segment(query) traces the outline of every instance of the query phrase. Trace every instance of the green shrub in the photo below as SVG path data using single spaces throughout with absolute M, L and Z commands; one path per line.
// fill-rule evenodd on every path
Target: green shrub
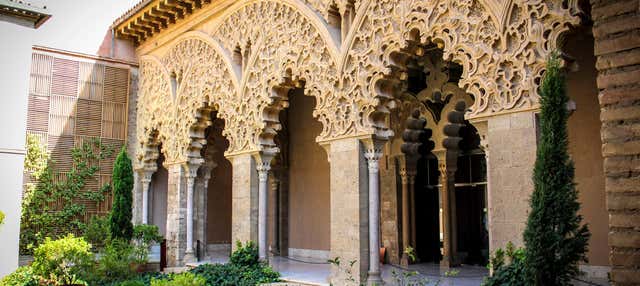
M 232 286 L 252 286 L 267 283 L 278 282 L 280 274 L 272 270 L 272 268 L 265 263 L 260 261 L 258 257 L 258 250 L 254 242 L 249 242 L 244 245 L 237 241 L 237 250 L 232 253 L 228 264 L 206 264 L 197 267 L 189 271 L 205 278 L 207 285 Z
M 102 250 L 110 238 L 109 235 L 110 234 L 109 227 L 109 222 L 108 217 L 93 216 L 90 221 L 86 228 L 84 237 L 87 241 L 91 243 L 95 250 Z
M 110 217 L 110 229 L 112 238 L 121 238 L 130 241 L 133 235 L 133 226 L 131 222 L 132 218 L 132 200 L 133 178 L 133 171 L 131 161 L 126 152 L 125 148 L 123 147 L 118 155 L 114 164 L 113 173 L 113 205 Z
M 0 286 L 38 286 L 38 282 L 39 280 L 37 276 L 33 272 L 32 267 L 28 266 L 22 266 L 24 267 L 19 267 L 16 271 L 4 277 L 0 282 Z
M 524 260 L 525 258 L 525 250 L 522 248 L 515 249 L 514 245 L 510 242 L 506 245 L 506 250 L 501 249 L 497 249 L 493 256 L 490 259 L 489 267 L 493 272 L 493 276 L 486 278 L 482 285 L 485 286 L 526 286 L 525 280 L 526 281 Z
M 233 252 L 230 257 L 230 263 L 240 266 L 254 266 L 259 264 L 259 255 L 257 245 L 252 241 L 247 242 L 244 246 L 240 241 L 236 242 L 237 247 L 236 251 Z
M 0 211 L 0 226 L 4 224 L 4 221 L 6 216 L 4 212 Z
M 95 274 L 96 276 L 92 277 L 92 281 L 115 282 L 124 281 L 135 276 L 136 273 L 133 268 L 135 265 L 135 260 L 133 254 L 134 249 L 132 245 L 123 239 L 112 239 L 106 246 L 100 257 Z
M 91 251 L 91 245 L 81 237 L 76 238 L 72 233 L 60 239 L 54 241 L 47 237 L 44 242 L 37 247 L 34 252 L 34 260 L 32 264 L 33 273 L 41 278 L 51 281 L 48 283 L 69 283 L 76 280 L 76 276 L 82 277 L 91 271 L 94 263 L 93 254 Z
M 135 242 L 134 254 L 136 259 L 139 264 L 143 264 L 147 262 L 148 258 L 149 250 L 150 246 L 154 243 L 160 243 L 163 238 L 159 233 L 159 228 L 154 225 L 141 224 L 135 226 L 133 230 L 133 238 Z
M 183 272 L 185 273 L 175 274 L 170 276 L 170 277 L 162 279 L 155 279 L 151 281 L 151 286 L 203 286 L 207 285 L 204 278 L 192 273 L 188 272 Z
M 574 166 L 568 152 L 568 143 L 567 122 L 569 115 L 566 105 L 569 99 L 566 90 L 564 73 L 560 66 L 560 60 L 555 54 L 550 60 L 540 88 L 540 135 L 533 175 L 534 189 L 530 201 L 531 207 L 523 237 L 526 249 L 525 261 L 527 277 L 530 285 L 544 286 L 549 285 L 569 285 L 572 278 L 579 274 L 578 263 L 587 260 L 586 253 L 590 234 L 586 225 L 582 224 L 582 216 L 578 214 L 580 207 L 574 181 Z

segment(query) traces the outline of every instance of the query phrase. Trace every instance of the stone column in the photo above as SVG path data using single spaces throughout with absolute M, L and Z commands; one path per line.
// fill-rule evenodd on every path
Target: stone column
M 402 256 L 401 261 L 401 265 L 408 266 L 409 262 L 409 257 L 404 251 L 409 245 L 409 205 L 408 182 L 408 176 L 406 168 L 401 167 L 400 172 L 401 182 L 402 188 L 401 192 L 402 208 L 402 249 L 400 249 Z
M 441 262 L 441 266 L 447 268 L 455 265 L 455 241 L 453 233 L 453 228 L 455 227 L 455 223 L 453 213 L 456 210 L 452 206 L 454 202 L 451 195 L 455 190 L 455 171 L 452 171 L 447 167 L 446 160 L 445 163 L 439 163 L 440 179 L 441 188 L 440 189 L 443 218 L 443 257 Z
M 185 164 L 186 176 L 186 243 L 185 256 L 184 260 L 186 263 L 191 262 L 195 262 L 196 258 L 193 244 L 194 240 L 194 202 L 195 180 L 197 176 L 197 171 L 200 165 L 192 164 Z
M 232 242 L 239 241 L 243 243 L 250 241 L 258 241 L 258 178 L 256 170 L 256 163 L 252 154 L 240 154 L 227 157 L 232 164 L 233 169 L 232 176 Z M 236 249 L 235 243 L 232 243 L 232 250 Z
M 186 248 L 186 187 L 185 172 L 183 164 L 170 163 L 165 165 L 169 174 L 168 180 L 167 207 L 167 224 L 166 228 L 167 250 L 167 263 L 169 267 L 177 267 L 182 266 Z
M 202 257 L 208 257 L 207 246 L 207 210 L 208 190 L 208 186 L 211 176 L 211 169 L 203 166 L 199 172 L 200 174 L 196 181 L 195 204 L 195 232 L 195 240 L 201 241 L 202 245 L 202 252 L 201 250 Z
M 340 266 L 332 265 L 330 283 L 334 285 L 359 285 L 366 278 L 366 272 L 369 267 L 368 214 L 368 196 L 367 167 L 360 140 L 356 138 L 345 138 L 322 143 L 322 145 L 327 151 L 330 164 L 330 217 L 330 243 L 331 251 L 330 257 L 334 258 L 339 257 L 342 262 Z M 353 282 L 348 279 L 345 269 L 351 270 L 351 277 L 357 281 Z
M 370 285 L 378 285 L 382 284 L 382 281 L 380 273 L 380 254 L 379 250 L 380 246 L 380 217 L 379 166 L 379 161 L 382 155 L 382 150 L 383 142 L 364 140 L 366 148 L 365 153 L 365 158 L 367 159 L 369 174 L 368 173 L 369 183 L 368 187 L 369 203 L 369 266 L 367 284 Z
M 259 182 L 258 191 L 258 240 L 259 258 L 266 261 L 268 258 L 267 240 L 268 236 L 268 216 L 267 212 L 268 202 L 268 181 L 269 171 L 271 168 L 271 161 L 273 157 L 273 154 L 260 153 L 256 155 L 256 169 L 258 173 Z
M 142 187 L 141 210 L 141 224 L 148 224 L 149 212 L 149 192 L 150 184 L 153 173 L 154 172 L 146 170 L 140 173 L 142 173 L 141 183 Z

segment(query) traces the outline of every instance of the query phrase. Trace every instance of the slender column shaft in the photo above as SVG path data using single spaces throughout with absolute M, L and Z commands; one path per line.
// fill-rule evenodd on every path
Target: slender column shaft
M 188 174 L 187 177 L 187 207 L 186 224 L 187 228 L 186 249 L 186 254 L 194 254 L 193 239 L 193 230 L 194 230 L 193 226 L 194 216 L 193 217 L 194 209 L 194 186 L 195 176 Z
M 268 173 L 270 169 L 270 160 L 265 163 L 263 162 L 259 164 L 257 168 L 259 179 L 259 186 L 258 197 L 259 201 L 258 208 L 258 238 L 259 258 L 263 260 L 267 260 L 267 231 L 268 219 L 267 215 L 268 199 Z
M 141 181 L 142 183 L 142 202 L 141 206 L 142 210 L 142 224 L 148 224 L 149 210 L 149 194 L 150 180 L 151 182 L 150 175 L 148 179 L 146 173 Z
M 380 245 L 379 226 L 380 222 L 379 187 L 379 160 L 382 154 L 381 149 L 379 148 L 374 148 L 365 152 L 365 158 L 367 159 L 369 172 L 369 260 L 368 283 L 370 285 L 376 285 L 381 283 L 380 268 L 380 258 L 379 249 Z
M 407 255 L 404 251 L 409 245 L 409 205 L 408 182 L 408 178 L 406 170 L 401 170 L 400 172 L 402 187 L 401 193 L 402 207 L 402 245 L 403 249 L 401 249 L 402 259 L 401 263 L 406 266 L 409 263 Z

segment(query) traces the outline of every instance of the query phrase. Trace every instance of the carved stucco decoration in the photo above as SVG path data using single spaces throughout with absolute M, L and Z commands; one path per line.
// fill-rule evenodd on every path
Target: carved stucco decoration
M 158 155 L 157 145 L 161 142 L 168 142 L 172 137 L 164 124 L 167 119 L 166 111 L 171 109 L 169 79 L 160 62 L 152 56 L 146 56 L 141 58 L 139 68 L 140 79 L 139 83 L 136 120 L 137 120 L 136 129 L 137 138 L 135 168 L 138 169 L 155 165 L 155 160 Z M 163 145 L 162 153 L 166 153 L 166 146 Z
M 476 98 L 467 117 L 481 117 L 503 112 L 537 108 L 537 81 L 544 69 L 545 58 L 557 47 L 559 35 L 578 23 L 576 2 L 571 0 L 564 7 L 553 0 L 511 1 L 475 0 L 426 1 L 412 0 L 336 1 L 337 8 L 352 3 L 359 9 L 349 32 L 338 50 L 326 26 L 310 9 L 300 9 L 288 1 L 255 1 L 227 13 L 209 34 L 177 39 L 168 54 L 160 56 L 163 66 L 155 67 L 158 63 L 141 65 L 141 86 L 139 108 L 138 140 L 143 145 L 152 130 L 157 130 L 168 160 L 176 161 L 185 160 L 201 146 L 201 127 L 196 126 L 200 109 L 205 105 L 213 105 L 218 111 L 218 116 L 226 120 L 224 134 L 230 142 L 228 154 L 256 151 L 273 146 L 273 134 L 280 128 L 276 112 L 287 106 L 287 98 L 281 91 L 301 82 L 305 83 L 305 94 L 316 98 L 315 117 L 324 125 L 318 141 L 342 137 L 374 134 L 384 139 L 393 135 L 389 125 L 388 115 L 398 102 L 398 91 L 402 91 L 406 58 L 418 52 L 414 39 L 422 44 L 437 43 L 443 50 L 443 58 L 463 65 L 463 74 L 458 86 Z M 307 0 L 306 4 L 327 20 L 333 1 Z M 232 64 L 230 60 L 239 49 L 243 61 Z M 172 92 L 172 73 L 179 83 Z
M 199 33 L 195 32 L 186 35 L 176 41 L 177 42 L 155 65 L 143 64 L 140 68 L 142 75 L 138 106 L 138 122 L 145 122 L 139 126 L 138 140 L 143 147 L 150 129 L 157 129 L 159 134 L 158 140 L 162 142 L 167 163 L 200 160 L 200 150 L 205 143 L 204 130 L 208 125 L 208 116 L 202 121 L 203 113 L 216 109 L 218 117 L 224 119 L 235 117 L 238 94 L 238 84 L 228 61 L 214 43 Z M 225 134 L 231 144 L 243 144 L 246 138 L 239 137 L 232 133 Z M 237 123 L 237 119 L 228 121 Z
M 335 97 L 337 74 L 335 62 L 338 50 L 332 45 L 328 33 L 321 34 L 318 29 L 319 22 L 312 22 L 309 17 L 288 4 L 274 1 L 264 1 L 245 6 L 228 16 L 222 25 L 216 29 L 212 36 L 217 39 L 229 52 L 241 47 L 246 66 L 242 66 L 241 96 L 238 100 L 240 104 L 236 112 L 256 124 L 239 126 L 233 131 L 253 140 L 248 145 L 240 147 L 250 150 L 259 150 L 276 147 L 273 138 L 280 127 L 277 113 L 288 105 L 286 92 L 295 85 L 304 82 L 304 95 L 315 97 L 316 103 L 313 116 L 324 126 L 318 140 L 346 133 L 350 124 L 356 120 L 357 115 L 352 109 L 355 104 L 352 100 L 342 100 Z M 228 153 L 241 151 L 230 147 Z M 230 123 L 225 129 L 235 128 Z
M 420 1 L 380 0 L 367 2 L 365 15 L 357 19 L 359 27 L 349 40 L 347 55 L 342 65 L 341 83 L 350 97 L 362 98 L 359 110 L 366 125 L 371 126 L 371 130 L 382 137 L 389 133 L 383 119 L 394 105 L 395 92 L 402 90 L 403 71 L 406 59 L 419 51 L 407 41 L 414 39 L 424 44 L 437 43 L 443 50 L 443 58 L 461 64 L 464 72 L 458 85 L 476 98 L 467 115 L 470 119 L 499 113 L 538 108 L 537 88 L 538 81 L 544 70 L 545 62 L 551 52 L 557 48 L 559 37 L 573 25 L 579 24 L 577 1 L 567 1 L 566 8 L 554 0 L 512 1 L 502 5 L 494 1 L 463 0 L 441 1 Z

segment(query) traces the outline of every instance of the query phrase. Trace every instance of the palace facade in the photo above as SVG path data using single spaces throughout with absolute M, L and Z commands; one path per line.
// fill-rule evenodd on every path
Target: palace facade
M 403 250 L 414 247 L 419 262 L 435 262 L 447 267 L 463 264 L 486 265 L 489 254 L 511 242 L 521 245 L 533 184 L 531 179 L 537 145 L 539 96 L 537 89 L 550 54 L 558 52 L 569 72 L 568 85 L 572 113 L 569 124 L 570 148 L 576 167 L 576 181 L 585 221 L 590 227 L 589 263 L 583 267 L 590 275 L 606 277 L 608 271 L 618 286 L 640 283 L 640 247 L 638 189 L 640 62 L 637 1 L 535 1 L 459 0 L 455 1 L 375 0 L 144 0 L 113 23 L 114 36 L 134 43 L 139 61 L 137 98 L 131 98 L 128 144 L 135 158 L 134 221 L 157 224 L 167 239 L 168 265 L 177 267 L 234 247 L 236 241 L 257 241 L 261 257 L 277 256 L 354 261 L 354 277 L 370 283 L 380 280 L 379 260 L 397 264 L 411 263 Z M 333 266 L 330 279 L 336 285 L 345 285 L 345 273 Z

